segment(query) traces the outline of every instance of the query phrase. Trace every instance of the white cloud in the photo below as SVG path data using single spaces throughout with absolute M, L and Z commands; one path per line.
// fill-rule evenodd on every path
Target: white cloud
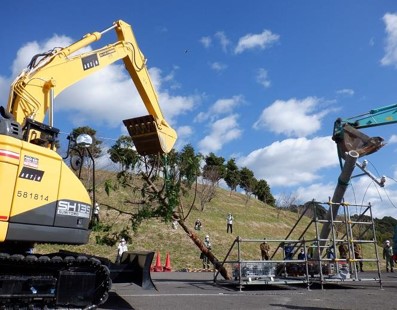
M 262 49 L 262 50 L 267 48 L 274 44 L 275 42 L 279 41 L 280 36 L 276 34 L 274 34 L 269 30 L 264 30 L 262 33 L 258 34 L 248 34 L 240 38 L 234 52 L 237 54 L 244 52 L 246 50 L 257 48 Z
M 210 113 L 213 114 L 224 114 L 231 113 L 234 109 L 236 107 L 241 104 L 244 100 L 243 96 L 233 96 L 232 98 L 226 99 L 220 99 L 216 101 L 214 105 L 210 108 Z
M 353 96 L 355 93 L 353 89 L 339 89 L 341 90 L 337 90 L 336 92 L 338 95 Z
M 178 138 L 175 147 L 175 149 L 179 150 L 187 144 L 190 144 L 189 139 L 193 133 L 193 128 L 190 126 L 180 126 L 182 127 L 178 127 L 177 130 Z
M 193 131 L 192 127 L 190 126 L 182 126 L 178 128 L 177 133 L 178 131 L 178 136 L 181 137 L 187 137 L 191 135 Z
M 386 13 L 383 17 L 383 20 L 386 26 L 386 36 L 385 55 L 381 60 L 381 64 L 386 66 L 391 65 L 397 67 L 397 14 Z
M 228 66 L 225 64 L 218 62 L 214 62 L 210 64 L 211 69 L 212 69 L 218 72 L 224 71 Z
M 213 36 L 215 41 L 216 40 L 220 44 L 223 51 L 224 52 L 226 53 L 231 43 L 223 31 L 217 31 Z M 200 42 L 204 47 L 208 49 L 212 44 L 213 43 L 213 39 L 209 36 L 205 36 L 199 39 Z
M 387 143 L 390 144 L 392 144 L 397 143 L 397 135 L 395 135 L 393 134 L 389 139 Z
M 322 169 L 337 166 L 338 160 L 336 153 L 336 147 L 330 136 L 326 137 L 318 137 L 310 140 L 305 138 L 289 139 L 275 142 L 270 145 L 252 152 L 246 156 L 238 159 L 237 161 L 240 167 L 247 167 L 255 172 L 256 179 L 264 179 L 272 186 L 280 186 L 285 187 L 311 183 L 321 177 L 317 173 Z
M 230 45 L 230 41 L 223 32 L 219 31 L 220 32 L 216 32 L 214 36 L 218 40 L 221 45 L 223 51 L 226 52 L 227 52 L 228 46 Z
M 220 115 L 229 114 L 233 112 L 236 107 L 243 103 L 244 103 L 244 97 L 240 95 L 238 96 L 234 96 L 230 98 L 223 99 L 219 99 L 209 108 L 207 112 L 201 112 L 195 117 L 195 121 L 198 122 L 203 122 L 209 119 L 213 120 L 217 119 Z
M 391 180 L 387 178 L 386 184 L 383 188 L 379 187 L 376 183 L 366 176 L 364 176 L 353 180 L 351 185 L 346 192 L 345 201 L 352 203 L 350 204 L 366 205 L 371 204 L 374 217 L 380 218 L 387 216 L 397 217 L 397 207 L 394 202 L 397 201 L 397 193 L 394 182 L 390 182 Z
M 303 137 L 312 134 L 320 129 L 321 124 L 321 120 L 328 112 L 328 110 L 323 110 L 317 113 L 314 112 L 321 101 L 314 97 L 308 97 L 300 101 L 294 98 L 285 101 L 281 100 L 277 100 L 268 107 L 263 110 L 258 120 L 254 124 L 254 128 L 257 129 L 264 128 L 269 130 L 278 134 L 284 134 L 288 136 Z
M 1 76 L 0 77 L 0 91 L 1 98 L 7 98 L 7 95 L 5 94 L 8 94 L 10 86 L 10 79 L 5 78 Z M 3 102 L 1 105 L 5 106 L 6 104 L 6 102 Z M 2 95 L 1 94 L 4 94 L 4 96 Z
M 206 136 L 198 143 L 200 153 L 207 154 L 213 152 L 215 153 L 221 149 L 222 149 L 223 145 L 228 143 L 240 137 L 242 132 L 239 127 L 237 121 L 238 115 L 234 114 L 218 120 L 212 123 L 209 127 L 210 134 Z
M 268 78 L 268 73 L 266 69 L 260 68 L 257 73 L 256 80 L 257 78 L 257 82 L 265 88 L 269 88 L 271 84 L 270 80 Z
M 331 182 L 327 184 L 319 183 L 314 183 L 306 187 L 299 186 L 294 192 L 293 195 L 294 196 L 299 200 L 299 203 L 304 203 L 313 200 L 321 202 L 327 202 L 329 197 L 333 197 L 333 192 L 335 191 L 336 183 Z
M 200 40 L 200 42 L 205 48 L 209 48 L 211 46 L 212 40 L 209 36 L 204 36 L 206 37 L 202 37 Z

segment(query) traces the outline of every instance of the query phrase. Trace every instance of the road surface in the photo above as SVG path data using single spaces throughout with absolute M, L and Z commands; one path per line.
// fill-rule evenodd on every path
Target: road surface
M 320 284 L 314 284 L 309 287 L 305 284 L 273 285 L 249 285 L 240 291 L 239 286 L 222 283 L 214 283 L 213 273 L 207 272 L 196 273 L 188 272 L 154 272 L 151 277 L 158 290 L 145 290 L 133 284 L 114 284 L 107 302 L 98 309 L 170 310 L 179 309 L 190 310 L 201 309 L 220 309 L 233 310 L 248 309 L 252 310 L 261 309 L 362 309 L 397 309 L 397 273 L 381 273 L 381 281 L 377 280 L 378 272 L 364 272 L 359 275 L 359 281 L 351 281 L 326 284 L 322 289 Z

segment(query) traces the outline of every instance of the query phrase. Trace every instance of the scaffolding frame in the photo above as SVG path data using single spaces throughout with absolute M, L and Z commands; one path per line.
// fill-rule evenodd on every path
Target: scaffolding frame
M 238 285 L 240 291 L 245 285 L 282 284 L 306 284 L 309 290 L 312 283 L 319 283 L 322 290 L 325 283 L 332 282 L 361 281 L 369 280 L 378 282 L 381 289 L 382 283 L 377 242 L 371 204 L 365 205 L 350 204 L 345 202 L 339 203 L 343 210 L 335 218 L 332 213 L 334 202 L 317 202 L 313 200 L 308 203 L 295 224 L 284 239 L 265 239 L 270 243 L 278 243 L 276 248 L 268 261 L 256 260 L 244 260 L 241 253 L 241 244 L 248 242 L 262 243 L 264 239 L 244 239 L 239 236 L 235 239 L 221 264 L 223 266 L 232 264 L 233 275 L 234 279 L 233 283 Z M 372 262 L 376 264 L 378 278 L 367 278 L 361 277 L 366 273 L 360 273 L 357 266 L 361 262 Z M 368 244 L 373 245 L 374 255 L 370 257 L 355 258 L 354 243 L 362 245 Z M 313 215 L 309 223 L 296 240 L 290 238 L 310 207 L 313 211 Z M 284 252 L 286 243 L 293 245 L 292 258 L 303 248 L 306 259 L 286 259 Z M 337 247 L 342 243 L 348 246 L 347 258 L 340 258 L 337 254 Z M 319 206 L 328 206 L 331 216 L 323 220 L 319 215 Z M 325 239 L 320 238 L 320 227 L 327 224 L 330 228 L 330 235 Z M 349 210 L 353 207 L 360 209 L 360 213 L 352 217 Z M 237 246 L 237 260 L 229 260 L 231 253 Z M 329 248 L 334 248 L 334 258 L 327 257 L 327 251 L 323 251 Z M 314 237 L 308 238 L 306 237 L 314 223 Z M 282 255 L 283 259 L 274 259 L 280 248 L 283 252 Z M 214 282 L 218 282 L 219 271 L 214 273 Z M 355 226 L 359 233 L 354 232 Z

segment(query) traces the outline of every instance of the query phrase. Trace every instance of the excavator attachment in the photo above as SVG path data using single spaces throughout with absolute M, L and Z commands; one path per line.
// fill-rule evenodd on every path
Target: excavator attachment
M 345 158 L 345 154 L 353 150 L 357 151 L 360 157 L 371 154 L 377 151 L 385 145 L 383 137 L 370 137 L 360 131 L 349 124 L 344 124 L 341 131 L 338 135 L 334 135 L 333 138 L 337 144 L 340 157 Z
M 133 252 L 124 252 L 122 255 L 120 264 L 116 264 L 112 263 L 109 267 L 110 271 L 110 276 L 113 283 L 134 283 L 144 289 L 157 289 L 152 281 L 150 271 L 154 255 L 154 252 L 150 251 L 135 251 Z
M 176 140 L 176 135 L 175 131 L 171 128 L 166 126 L 159 126 L 155 119 L 152 115 L 145 116 L 123 120 L 124 125 L 126 126 L 129 133 L 137 150 L 140 155 L 145 155 L 169 153 L 171 150 Z

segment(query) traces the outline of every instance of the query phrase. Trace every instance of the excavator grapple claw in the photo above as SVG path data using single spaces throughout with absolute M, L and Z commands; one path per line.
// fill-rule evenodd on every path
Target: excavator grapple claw
M 344 154 L 348 153 L 350 151 L 354 150 L 358 152 L 360 157 L 371 154 L 377 151 L 385 145 L 383 137 L 370 137 L 360 131 L 349 124 L 344 124 L 342 133 L 343 137 L 335 138 L 334 139 L 338 146 L 341 157 L 344 158 Z

